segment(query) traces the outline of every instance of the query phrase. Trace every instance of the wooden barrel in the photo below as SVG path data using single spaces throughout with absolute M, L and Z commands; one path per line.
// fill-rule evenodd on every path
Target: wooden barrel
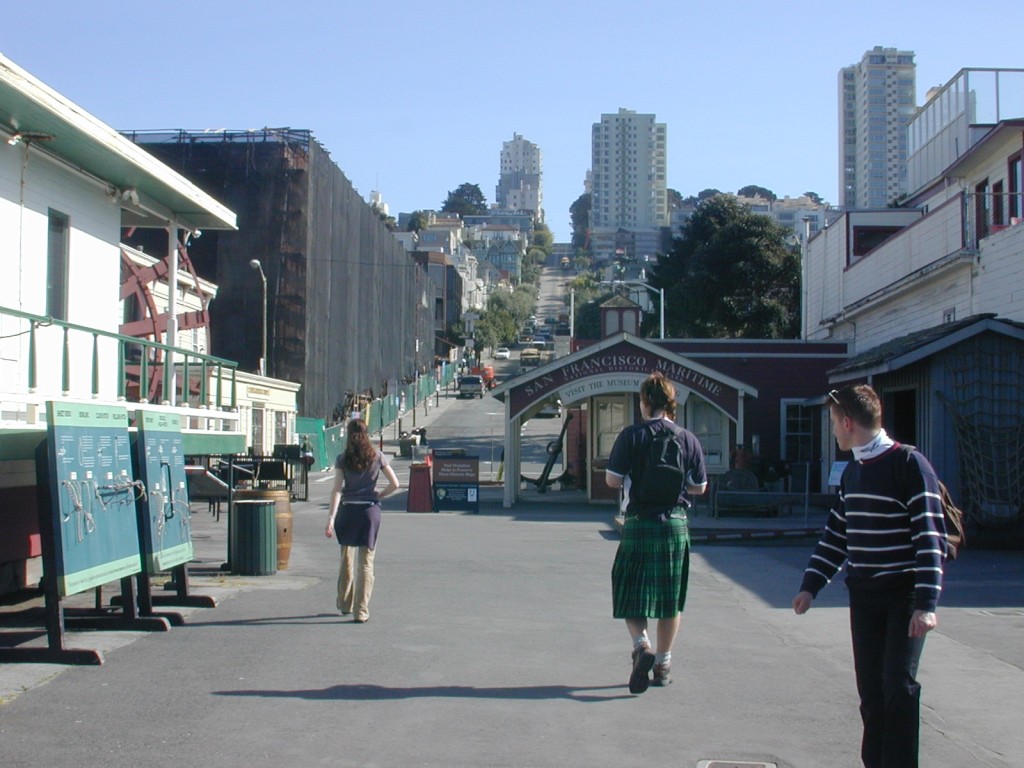
M 293 513 L 290 502 L 290 492 L 285 489 L 241 489 L 235 491 L 234 496 L 236 500 L 251 500 L 256 499 L 271 500 L 275 501 L 275 514 L 277 538 L 277 570 L 284 570 L 288 568 L 292 543 Z

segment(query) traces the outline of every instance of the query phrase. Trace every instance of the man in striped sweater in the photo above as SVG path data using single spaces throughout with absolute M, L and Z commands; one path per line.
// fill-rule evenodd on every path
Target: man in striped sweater
M 915 678 L 926 633 L 937 625 L 936 608 L 941 589 L 946 535 L 937 477 L 929 462 L 919 452 L 903 450 L 881 427 L 882 408 L 878 396 L 869 385 L 856 385 L 829 392 L 828 399 L 833 432 L 839 448 L 854 453 L 842 476 L 839 497 L 804 574 L 800 590 L 792 602 L 795 613 L 804 615 L 819 592 L 846 563 L 855 671 L 863 726 L 861 757 L 865 768 L 918 768 L 920 686 Z

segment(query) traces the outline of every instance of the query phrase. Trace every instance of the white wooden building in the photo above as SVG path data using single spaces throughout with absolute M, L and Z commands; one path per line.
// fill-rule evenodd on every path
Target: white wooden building
M 832 384 L 868 381 L 883 395 L 887 428 L 901 440 L 922 447 L 977 525 L 997 529 L 1021 529 L 1024 503 L 1024 374 L 1024 129 L 1024 70 L 962 70 L 921 109 L 911 126 L 910 177 L 920 183 L 899 207 L 849 211 L 806 243 L 803 259 L 803 337 L 808 340 L 849 340 L 852 358 L 831 373 Z
M 205 447 L 227 452 L 244 450 L 246 444 L 230 392 L 213 393 L 191 384 L 199 371 L 228 370 L 234 364 L 177 347 L 178 245 L 191 233 L 206 229 L 235 229 L 236 214 L 92 115 L 0 55 L 0 257 L 4 278 L 0 282 L 0 592 L 32 583 L 31 572 L 40 552 L 34 452 L 45 436 L 45 402 L 52 400 L 118 404 L 130 411 L 153 390 L 160 394 L 149 407 L 170 409 L 190 417 L 185 446 L 197 436 Z M 125 305 L 121 298 L 122 262 L 121 234 L 124 227 L 149 227 L 167 231 L 167 253 L 150 255 L 170 265 L 164 281 L 168 328 L 162 339 L 132 339 L 119 333 L 125 320 Z

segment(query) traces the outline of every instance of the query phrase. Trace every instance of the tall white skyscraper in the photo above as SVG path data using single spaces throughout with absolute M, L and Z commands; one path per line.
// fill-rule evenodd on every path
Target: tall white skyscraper
M 620 108 L 616 114 L 602 114 L 600 123 L 594 123 L 592 130 L 592 176 L 591 225 L 593 229 L 652 229 L 669 225 L 667 195 L 667 132 L 665 124 L 655 122 L 655 116 Z
M 860 63 L 840 69 L 838 77 L 839 108 L 839 205 L 846 209 L 885 207 L 907 192 L 908 126 L 916 111 L 916 68 L 913 52 L 877 46 L 864 54 Z
M 542 162 L 542 152 L 536 144 L 526 140 L 520 134 L 514 134 L 512 140 L 503 142 L 500 158 L 500 175 L 496 193 L 496 202 L 498 207 L 504 210 L 523 211 L 530 211 L 538 221 L 543 221 Z

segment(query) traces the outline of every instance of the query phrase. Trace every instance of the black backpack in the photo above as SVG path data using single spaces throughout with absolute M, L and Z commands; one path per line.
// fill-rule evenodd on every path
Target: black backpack
M 655 431 L 648 445 L 643 467 L 634 497 L 638 502 L 651 507 L 671 508 L 678 504 L 686 474 L 682 447 L 677 439 L 677 433 L 674 427 L 666 424 L 664 428 Z

